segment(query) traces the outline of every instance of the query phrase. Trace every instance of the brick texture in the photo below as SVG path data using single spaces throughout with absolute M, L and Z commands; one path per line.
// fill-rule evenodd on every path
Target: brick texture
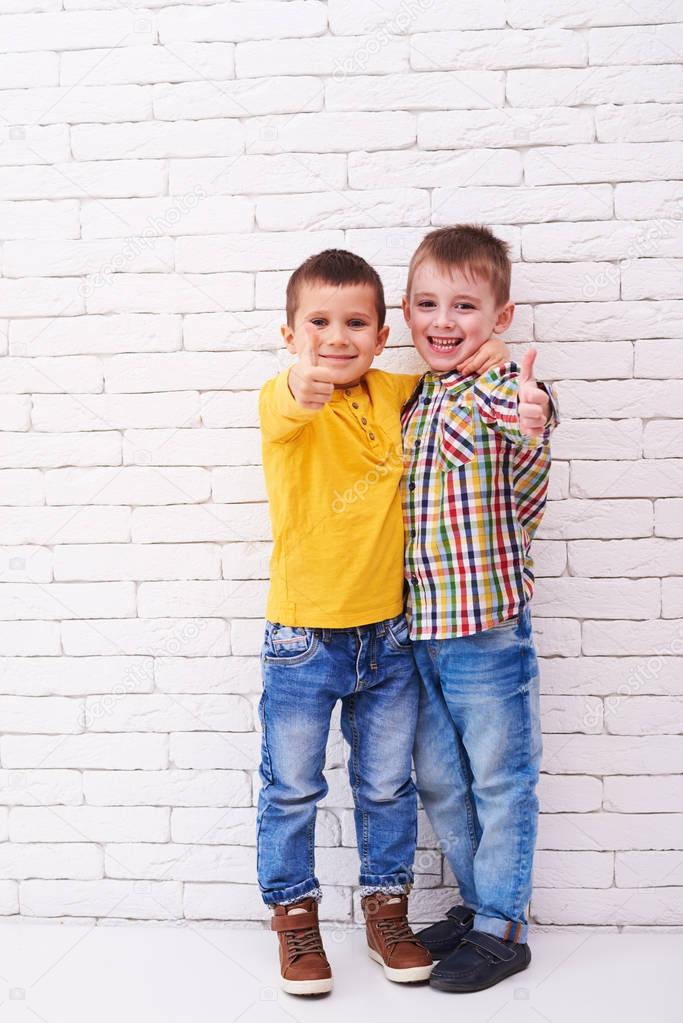
M 398 310 L 409 254 L 429 228 L 462 220 L 488 222 L 511 243 L 517 316 L 510 340 L 515 354 L 537 341 L 539 374 L 557 382 L 563 409 L 547 513 L 537 544 L 536 634 L 541 658 L 545 751 L 532 920 L 541 925 L 683 926 L 683 459 L 683 72 L 681 3 L 513 0 L 437 4 L 424 0 L 251 0 L 122 6 L 117 0 L 12 1 L 0 17 L 0 485 L 0 819 L 1 915 L 63 919 L 264 921 L 255 879 L 254 823 L 259 753 L 259 651 L 271 539 L 261 470 L 256 401 L 259 386 L 278 370 L 284 282 L 300 260 L 326 246 L 348 246 L 375 262 L 386 281 L 392 338 L 379 364 L 398 371 L 416 366 Z M 335 715 L 328 754 L 329 793 L 320 812 L 317 839 L 326 920 L 358 923 L 357 862 L 344 746 Z M 413 916 L 427 921 L 453 901 L 452 881 L 422 810 Z

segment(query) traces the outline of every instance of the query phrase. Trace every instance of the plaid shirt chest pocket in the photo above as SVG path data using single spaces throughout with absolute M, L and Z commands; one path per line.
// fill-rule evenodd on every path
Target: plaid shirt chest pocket
M 473 460 L 475 451 L 474 434 L 475 427 L 472 409 L 469 404 L 457 405 L 453 404 L 449 405 L 444 404 L 441 411 L 440 420 L 436 435 L 436 462 L 439 469 L 445 473 L 460 468 Z

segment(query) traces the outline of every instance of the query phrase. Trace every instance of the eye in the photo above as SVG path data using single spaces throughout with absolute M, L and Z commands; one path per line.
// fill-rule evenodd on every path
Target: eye
M 323 317 L 317 317 L 310 320 L 310 322 L 315 326 L 318 327 L 324 327 L 327 322 Z
M 470 310 L 474 309 L 474 305 L 467 303 L 456 303 L 456 308 L 463 310 Z
M 353 319 L 348 322 L 350 326 L 355 329 L 361 329 L 366 327 L 367 323 L 360 319 Z
M 420 308 L 433 308 L 435 304 L 432 300 L 423 300 L 417 303 Z

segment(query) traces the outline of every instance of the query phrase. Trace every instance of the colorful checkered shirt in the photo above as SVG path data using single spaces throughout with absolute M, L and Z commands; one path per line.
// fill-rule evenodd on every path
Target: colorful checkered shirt
M 427 371 L 402 410 L 404 457 L 402 496 L 406 545 L 405 568 L 412 639 L 452 638 L 486 630 L 516 615 L 532 595 L 534 580 L 530 544 L 544 511 L 550 465 L 549 435 L 559 420 L 555 389 L 542 385 L 551 398 L 551 415 L 542 438 L 529 438 L 520 434 L 517 409 L 519 365 L 508 361 L 479 377 L 451 372 L 439 376 Z

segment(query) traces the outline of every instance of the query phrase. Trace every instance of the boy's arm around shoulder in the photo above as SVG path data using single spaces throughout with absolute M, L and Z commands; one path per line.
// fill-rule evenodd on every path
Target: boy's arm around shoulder
M 475 402 L 482 420 L 517 446 L 530 448 L 549 443 L 551 433 L 559 421 L 559 403 L 554 386 L 537 382 L 533 375 L 533 365 L 536 355 L 535 349 L 525 352 L 521 366 L 513 361 L 492 369 L 475 381 L 473 390 Z

